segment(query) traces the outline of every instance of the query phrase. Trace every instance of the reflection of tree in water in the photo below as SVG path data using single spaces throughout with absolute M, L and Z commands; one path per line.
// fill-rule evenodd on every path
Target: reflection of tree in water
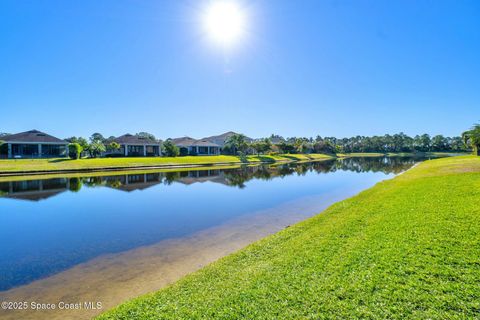
M 233 187 L 244 188 L 249 180 L 260 180 L 267 181 L 292 175 L 303 176 L 310 172 L 320 174 L 338 171 L 349 171 L 358 173 L 369 172 L 381 172 L 387 174 L 397 174 L 410 168 L 417 162 L 424 159 L 401 157 L 384 157 L 372 158 L 352 158 L 306 163 L 297 163 L 250 166 L 243 166 L 239 168 L 227 169 L 196 170 L 184 171 L 160 172 L 155 173 L 105 176 L 91 177 L 69 178 L 66 188 L 73 192 L 79 192 L 83 186 L 91 188 L 96 187 L 108 187 L 129 190 L 144 189 L 156 184 L 170 185 L 174 183 L 182 183 L 188 185 L 193 183 L 210 181 Z M 0 196 L 9 195 L 9 187 L 12 182 L 0 183 Z M 57 182 L 54 178 L 42 181 L 45 186 L 50 181 Z
M 84 185 L 88 187 L 98 187 L 106 185 L 107 180 L 104 178 L 109 178 L 107 177 L 85 177 L 87 178 L 82 178 L 83 184 Z
M 110 187 L 115 188 L 119 188 L 124 184 L 119 180 L 113 180 L 106 184 Z
M 74 178 L 70 178 L 69 181 L 69 190 L 72 192 L 78 192 L 81 190 L 83 183 L 81 178 L 76 177 Z
M 166 171 L 165 176 L 163 180 L 163 183 L 167 185 L 171 185 L 174 182 L 178 180 L 181 176 L 181 172 L 167 172 Z
M 234 169 L 222 170 L 223 174 L 228 185 L 244 188 L 246 182 L 253 179 L 264 180 L 270 180 L 279 177 L 283 177 L 292 175 L 305 176 L 308 172 L 325 173 L 340 171 L 350 171 L 359 173 L 368 172 L 381 172 L 387 174 L 397 174 L 410 168 L 420 159 L 416 158 L 391 158 L 383 157 L 375 158 L 350 158 L 335 160 L 307 163 L 294 163 L 279 165 L 264 165 Z
M 348 158 L 341 160 L 337 161 L 335 164 L 338 169 L 346 171 L 351 171 L 359 173 L 364 172 L 381 172 L 387 174 L 397 174 L 408 169 L 414 165 L 420 159 L 411 157 L 376 157 L 374 158 Z

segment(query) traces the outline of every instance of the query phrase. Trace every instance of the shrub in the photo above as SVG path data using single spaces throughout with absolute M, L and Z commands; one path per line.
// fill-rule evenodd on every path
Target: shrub
M 179 148 L 175 145 L 169 140 L 168 140 L 164 142 L 162 146 L 163 152 L 166 156 L 171 157 L 175 157 L 179 155 L 180 153 Z
M 70 158 L 73 159 L 80 159 L 83 149 L 81 145 L 77 143 L 72 143 L 68 145 L 68 153 Z

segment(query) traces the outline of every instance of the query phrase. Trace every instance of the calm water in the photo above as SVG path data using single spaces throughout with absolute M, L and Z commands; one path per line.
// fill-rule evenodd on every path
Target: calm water
M 419 159 L 399 158 L 361 158 L 313 163 L 246 167 L 235 169 L 174 172 L 158 172 L 143 174 L 116 174 L 98 177 L 68 178 L 61 177 L 53 179 L 0 182 L 0 291 L 31 283 L 32 281 L 48 277 L 105 254 L 114 254 L 157 243 L 165 239 L 181 238 L 212 227 L 218 226 L 248 214 L 305 198 L 328 203 L 334 201 L 328 197 L 332 192 L 345 198 L 411 167 Z M 304 218 L 319 212 L 302 212 Z

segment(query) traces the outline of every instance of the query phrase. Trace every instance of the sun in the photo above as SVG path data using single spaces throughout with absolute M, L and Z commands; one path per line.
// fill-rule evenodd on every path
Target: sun
M 246 32 L 246 18 L 244 10 L 233 0 L 217 0 L 212 2 L 206 9 L 204 14 L 203 21 L 206 33 L 211 40 L 225 47 L 230 47 L 239 42 Z

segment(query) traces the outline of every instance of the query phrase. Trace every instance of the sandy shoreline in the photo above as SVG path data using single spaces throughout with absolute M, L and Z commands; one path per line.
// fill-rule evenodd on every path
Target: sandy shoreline
M 266 236 L 320 212 L 329 205 L 344 198 L 345 194 L 338 190 L 323 195 L 298 199 L 292 202 L 285 203 L 277 207 L 251 213 L 232 220 L 222 225 L 204 230 L 184 238 L 165 240 L 153 245 L 138 248 L 117 254 L 104 255 L 47 278 L 35 281 L 27 285 L 0 292 L 0 300 L 5 301 L 48 303 L 57 305 L 56 310 L 31 310 L 33 309 L 10 311 L 0 310 L 0 319 L 88 319 L 125 301 L 146 293 L 158 290 L 218 259 L 236 251 Z M 103 307 L 99 310 L 89 310 L 83 307 L 76 310 L 58 310 L 58 302 L 71 303 L 100 302 Z

